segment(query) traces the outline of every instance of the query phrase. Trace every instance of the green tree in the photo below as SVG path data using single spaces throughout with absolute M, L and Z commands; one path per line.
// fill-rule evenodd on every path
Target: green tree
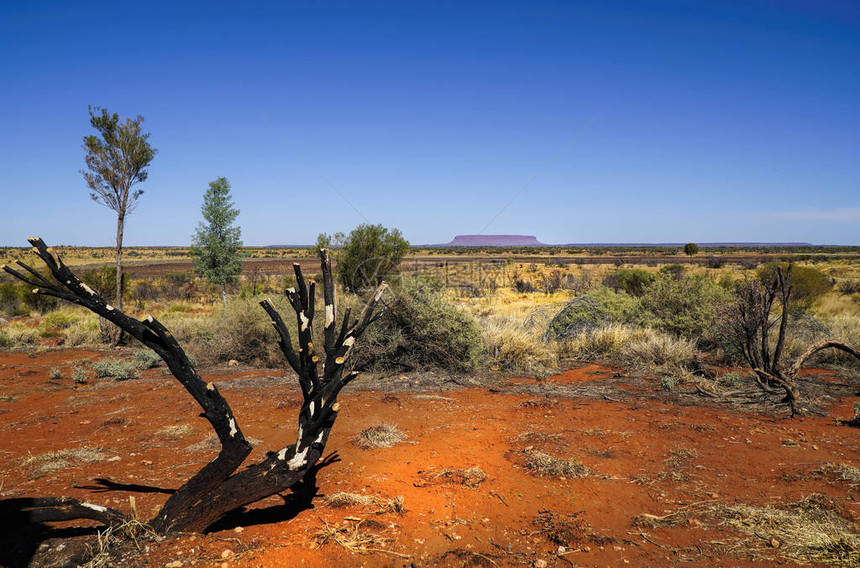
M 148 142 L 150 134 L 142 131 L 143 116 L 121 121 L 119 115 L 98 107 L 89 107 L 90 123 L 98 134 L 85 136 L 83 140 L 87 170 L 81 172 L 90 189 L 92 199 L 116 212 L 117 216 L 116 245 L 116 305 L 122 310 L 122 246 L 126 216 L 133 212 L 143 191 L 139 189 L 132 191 L 133 186 L 146 180 L 148 176 L 148 167 L 157 152 Z
M 693 243 L 686 243 L 683 248 L 684 253 L 691 257 L 698 253 L 699 248 L 697 244 Z
M 226 285 L 235 281 L 241 270 L 241 256 L 239 252 L 242 246 L 241 229 L 233 224 L 240 212 L 233 205 L 230 194 L 230 184 L 226 178 L 221 177 L 209 183 L 209 187 L 204 194 L 204 201 L 201 209 L 205 222 L 200 223 L 192 240 L 191 254 L 195 259 L 195 272 L 204 277 L 210 282 L 221 287 L 222 299 L 226 307 Z
M 398 229 L 389 230 L 380 225 L 361 224 L 357 227 L 345 238 L 337 266 L 337 274 L 346 288 L 353 292 L 378 285 L 385 277 L 397 271 L 400 262 L 409 249 L 409 243 L 402 236 Z

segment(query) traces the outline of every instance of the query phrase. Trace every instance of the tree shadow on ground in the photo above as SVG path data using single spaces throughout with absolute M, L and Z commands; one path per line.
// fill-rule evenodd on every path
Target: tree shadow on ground
M 333 452 L 318 462 L 309 470 L 304 479 L 290 488 L 292 493 L 286 495 L 278 494 L 284 503 L 267 507 L 248 509 L 242 508 L 234 511 L 223 517 L 206 529 L 207 533 L 233 529 L 237 527 L 244 527 L 288 521 L 294 518 L 304 511 L 314 509 L 313 500 L 321 496 L 317 482 L 317 474 L 323 468 L 341 461 L 336 452 Z
M 65 566 L 74 567 L 86 562 L 88 542 L 103 528 L 86 519 L 72 521 L 76 523 L 86 523 L 93 526 L 59 526 L 33 520 L 31 498 L 11 498 L 0 500 L 0 519 L 4 528 L 0 532 L 0 566 L 7 568 L 23 568 L 39 565 L 56 567 Z M 279 495 L 284 502 L 273 506 L 250 509 L 239 509 L 225 516 L 209 527 L 205 532 L 214 532 L 243 527 L 287 521 L 294 518 L 302 512 L 313 508 L 313 500 L 320 496 L 316 475 L 321 469 L 341 460 L 334 451 L 310 469 L 304 479 L 293 486 L 289 495 Z M 118 483 L 104 478 L 95 478 L 95 485 L 77 486 L 98 493 L 113 491 L 125 491 L 135 493 L 161 493 L 172 494 L 176 490 L 144 485 Z M 44 544 L 50 545 L 49 554 L 39 548 Z M 38 552 L 39 562 L 32 564 Z

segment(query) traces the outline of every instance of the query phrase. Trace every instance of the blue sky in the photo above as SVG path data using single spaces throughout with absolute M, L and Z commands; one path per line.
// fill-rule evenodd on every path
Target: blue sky
M 246 245 L 312 243 L 319 232 L 347 231 L 364 221 L 399 228 L 412 243 L 446 242 L 456 234 L 533 234 L 546 243 L 596 242 L 785 241 L 860 245 L 860 3 L 827 1 L 485 2 L 399 2 L 98 3 L 6 2 L 0 8 L 0 160 L 0 245 L 20 245 L 34 233 L 53 244 L 112 245 L 116 214 L 92 202 L 79 170 L 84 167 L 81 140 L 89 131 L 87 105 L 103 106 L 124 116 L 142 115 L 157 152 L 137 210 L 127 222 L 126 245 L 184 245 L 201 219 L 200 206 L 207 183 L 222 175 L 230 180 Z M 289 146 L 294 145 L 337 191 Z M 528 183 L 564 148 L 562 153 L 526 188 Z

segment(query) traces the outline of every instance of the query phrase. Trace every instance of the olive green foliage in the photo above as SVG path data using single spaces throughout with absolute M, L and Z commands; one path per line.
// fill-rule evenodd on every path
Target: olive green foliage
M 456 371 L 466 371 L 474 369 L 479 361 L 482 349 L 482 336 L 480 327 L 474 317 L 449 303 L 435 284 L 422 279 L 403 279 L 384 302 L 387 308 L 377 323 L 370 327 L 361 340 L 361 348 L 356 350 L 356 367 L 382 370 L 396 368 L 409 370 L 415 368 L 434 367 Z M 359 300 L 354 299 L 355 305 L 361 304 Z
M 697 244 L 693 243 L 686 243 L 683 248 L 684 253 L 691 257 L 698 253 L 699 248 Z
M 25 283 L 4 282 L 0 284 L 0 314 L 13 317 L 27 315 L 34 311 L 44 314 L 56 308 L 59 302 L 56 298 L 40 294 L 34 294 L 32 285 Z M 54 280 L 46 270 L 45 271 L 41 274 L 49 280 Z
M 604 280 L 604 285 L 618 291 L 622 291 L 634 296 L 641 296 L 645 291 L 646 287 L 654 281 L 656 277 L 654 273 L 642 269 L 636 268 L 629 269 L 619 268 L 607 276 Z
M 338 276 L 346 289 L 353 292 L 375 287 L 387 277 L 396 272 L 401 261 L 409 249 L 409 243 L 402 236 L 398 229 L 389 230 L 381 225 L 362 224 L 357 227 L 345 238 L 336 269 Z M 325 235 L 318 237 L 318 243 L 323 242 Z
M 572 338 L 584 332 L 589 332 L 609 325 L 632 322 L 637 318 L 641 308 L 638 299 L 624 292 L 617 292 L 607 286 L 593 289 L 584 295 L 573 299 L 551 320 L 548 332 L 549 337 L 557 339 Z
M 205 222 L 200 223 L 193 238 L 190 253 L 195 260 L 195 270 L 197 274 L 204 277 L 210 282 L 221 287 L 223 300 L 226 304 L 226 285 L 234 282 L 241 271 L 241 257 L 239 253 L 242 246 L 241 229 L 233 225 L 240 212 L 233 205 L 230 194 L 230 185 L 226 178 L 221 177 L 210 183 L 204 195 L 204 201 L 201 209 Z
M 768 263 L 757 270 L 758 279 L 765 285 L 769 285 L 777 281 L 777 267 L 781 268 L 784 274 L 788 274 L 788 284 L 791 288 L 790 304 L 808 307 L 817 299 L 831 290 L 833 283 L 829 277 L 814 268 L 796 265 L 791 265 L 789 274 L 788 270 L 789 265 L 785 263 Z
M 678 279 L 668 274 L 660 274 L 654 282 L 648 286 L 641 298 L 642 313 L 641 323 L 665 331 L 686 337 L 699 338 L 712 326 L 720 311 L 732 301 L 732 294 L 705 274 L 687 274 Z
M 104 265 L 97 268 L 88 269 L 80 275 L 80 279 L 92 288 L 96 293 L 109 302 L 116 302 L 116 276 L 117 270 L 115 265 Z M 121 277 L 121 287 L 123 295 L 127 292 L 127 276 L 124 272 Z

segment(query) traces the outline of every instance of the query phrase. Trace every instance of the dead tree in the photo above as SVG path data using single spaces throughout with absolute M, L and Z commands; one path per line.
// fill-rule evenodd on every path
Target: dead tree
M 301 482 L 322 456 L 330 432 L 340 409 L 337 399 L 339 392 L 359 374 L 346 368 L 356 341 L 379 314 L 373 315 L 387 284 L 381 283 L 366 304 L 358 318 L 350 323 L 349 307 L 338 327 L 333 278 L 327 249 L 320 251 L 324 293 L 324 339 L 321 354 L 312 342 L 315 307 L 315 283 L 305 281 L 298 264 L 294 264 L 297 286 L 286 290 L 286 296 L 296 315 L 298 331 L 298 349 L 294 348 L 290 332 L 279 314 L 267 299 L 261 303 L 279 337 L 278 343 L 290 366 L 297 373 L 303 399 L 298 418 L 298 435 L 296 443 L 268 453 L 264 460 L 236 472 L 252 450 L 229 405 L 213 383 L 207 383 L 196 372 L 183 349 L 167 328 L 150 316 L 142 320 L 134 319 L 109 304 L 73 274 L 56 253 L 39 238 L 29 238 L 35 253 L 46 263 L 55 281 L 50 280 L 19 260 L 23 273 L 5 265 L 2 270 L 35 287 L 34 293 L 52 296 L 80 305 L 107 319 L 154 351 L 162 358 L 173 375 L 199 404 L 221 443 L 220 453 L 177 490 L 148 524 L 158 533 L 202 531 L 229 512 L 286 490 Z M 129 519 L 125 513 L 69 497 L 28 499 L 24 505 L 31 520 L 38 522 L 86 518 L 115 526 Z
M 841 350 L 860 359 L 860 351 L 842 342 L 832 339 L 824 339 L 815 343 L 797 357 L 793 363 L 787 367 L 782 364 L 786 336 L 790 315 L 790 303 L 792 288 L 790 284 L 791 265 L 784 271 L 777 266 L 775 277 L 761 281 L 750 281 L 741 285 L 732 317 L 735 334 L 744 357 L 752 369 L 758 386 L 767 392 L 784 391 L 785 395 L 781 401 L 789 405 L 792 417 L 799 414 L 799 394 L 795 384 L 795 379 L 802 365 L 815 353 L 830 348 Z M 772 335 L 776 327 L 776 336 Z

